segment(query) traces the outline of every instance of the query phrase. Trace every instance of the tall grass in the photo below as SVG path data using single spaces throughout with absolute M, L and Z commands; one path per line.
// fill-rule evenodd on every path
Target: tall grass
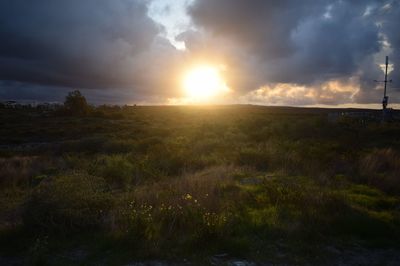
M 43 182 L 33 190 L 31 195 L 24 204 L 23 209 L 23 219 L 25 226 L 33 230 L 62 233 L 85 229 L 101 228 L 104 224 L 107 214 L 113 206 L 113 202 L 110 196 L 107 192 L 107 187 L 103 179 L 78 173 L 69 173 L 71 174 L 51 178 Z
M 62 231 L 75 237 L 89 232 L 123 241 L 128 240 L 126 248 L 138 243 L 146 247 L 157 247 L 156 255 L 163 250 L 177 250 L 197 246 L 214 247 L 215 252 L 225 251 L 230 248 L 235 252 L 266 249 L 268 243 L 282 240 L 306 242 L 313 240 L 330 242 L 336 239 L 358 239 L 364 241 L 381 238 L 390 241 L 399 236 L 400 215 L 398 210 L 400 190 L 400 142 L 396 139 L 400 132 L 399 124 L 359 124 L 342 121 L 336 124 L 327 122 L 319 111 L 303 110 L 301 114 L 288 110 L 246 106 L 240 107 L 166 107 L 100 108 L 97 115 L 83 118 L 31 115 L 19 120 L 11 113 L 0 113 L 10 123 L 8 128 L 0 128 L 0 141 L 7 144 L 7 152 L 0 152 L 0 231 L 9 231 L 19 225 L 32 235 L 22 240 L 53 236 L 57 238 Z M 32 242 L 32 250 L 40 249 Z
M 365 178 L 367 183 L 378 188 L 391 193 L 400 193 L 400 153 L 391 148 L 385 148 L 383 149 L 376 149 L 363 156 L 360 160 L 360 172 L 363 178 Z
M 39 182 L 45 177 L 49 175 L 53 174 L 64 167 L 62 160 L 50 158 L 45 156 L 16 156 L 8 158 L 0 158 L 0 189 L 11 188 L 28 188 L 35 185 Z

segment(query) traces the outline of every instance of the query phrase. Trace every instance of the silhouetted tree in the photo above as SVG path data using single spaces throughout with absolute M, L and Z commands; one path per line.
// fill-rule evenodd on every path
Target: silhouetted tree
M 79 90 L 77 90 L 69 92 L 65 99 L 64 106 L 65 109 L 68 114 L 77 115 L 83 115 L 87 114 L 89 110 L 89 106 L 87 103 L 86 99 L 81 93 Z

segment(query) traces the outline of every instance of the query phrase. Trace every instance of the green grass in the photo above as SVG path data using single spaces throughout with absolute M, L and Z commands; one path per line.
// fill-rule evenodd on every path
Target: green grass
M 344 246 L 358 245 L 397 249 L 400 235 L 400 147 L 397 138 L 400 132 L 400 124 L 362 123 L 344 120 L 334 123 L 327 121 L 326 110 L 243 106 L 196 106 L 190 107 L 163 107 L 99 108 L 86 117 L 71 117 L 43 114 L 35 110 L 0 110 L 0 120 L 8 125 L 0 128 L 0 236 L 0 256 L 15 256 L 36 265 L 49 264 L 74 264 L 74 258 L 83 264 L 95 264 L 101 261 L 114 265 L 120 265 L 133 260 L 162 259 L 175 261 L 181 258 L 187 258 L 201 265 L 212 254 L 224 253 L 257 261 L 302 264 L 324 255 L 324 248 L 331 245 Z M 83 252 L 85 257 L 59 255 L 74 249 Z M 290 254 L 290 258 L 280 258 L 279 254 L 284 251 Z M 319 264 L 325 261 L 316 259 Z

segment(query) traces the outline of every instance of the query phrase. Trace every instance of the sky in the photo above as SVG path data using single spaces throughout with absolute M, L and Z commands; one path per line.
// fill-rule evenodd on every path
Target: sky
M 340 106 L 364 106 L 379 107 L 383 92 L 382 83 L 373 82 L 384 78 L 382 68 L 386 54 L 390 59 L 390 78 L 394 81 L 388 86 L 389 103 L 397 107 L 400 102 L 400 0 L 177 0 L 1 0 L 0 8 L 0 100 L 10 100 L 62 102 L 68 91 L 79 89 L 92 104 L 181 104 L 192 103 L 193 99 L 189 98 L 183 84 L 186 74 L 202 65 L 217 70 L 225 91 L 203 100 L 203 103 L 237 103 L 246 104 L 335 107 Z

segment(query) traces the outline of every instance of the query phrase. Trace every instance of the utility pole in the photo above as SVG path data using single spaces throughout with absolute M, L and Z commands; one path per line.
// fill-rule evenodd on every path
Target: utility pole
M 387 81 L 388 72 L 389 58 L 390 57 L 386 56 L 385 69 L 385 79 L 383 81 L 375 80 L 373 81 L 378 82 L 384 83 L 384 94 L 382 102 L 383 112 L 384 110 L 384 113 L 387 108 L 389 96 L 388 98 L 387 94 L 387 85 L 388 81 L 390 83 L 393 81 L 391 80 Z
M 383 107 L 383 111 L 384 110 L 387 108 L 388 100 L 388 96 L 386 95 L 387 89 L 387 74 L 388 68 L 389 58 L 390 57 L 386 56 L 386 62 L 385 71 L 384 88 L 384 95 L 382 103 Z

